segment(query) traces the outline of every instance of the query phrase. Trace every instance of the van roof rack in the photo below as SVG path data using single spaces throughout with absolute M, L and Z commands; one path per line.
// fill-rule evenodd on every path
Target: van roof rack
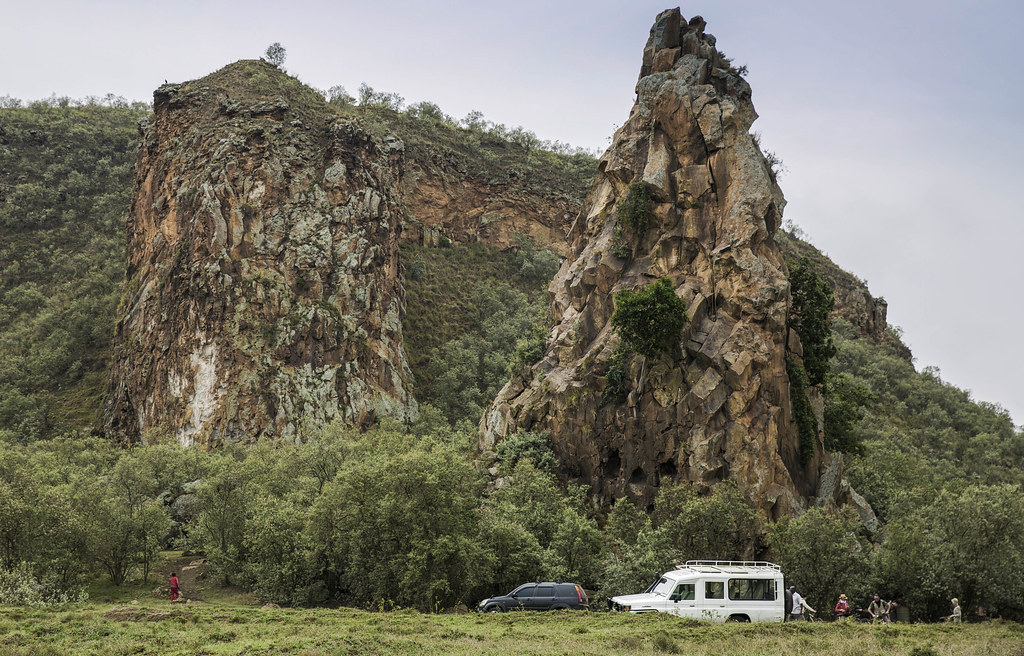
M 689 560 L 683 565 L 677 565 L 677 569 L 692 568 L 712 568 L 721 571 L 725 571 L 725 568 L 757 568 L 770 569 L 776 571 L 781 571 L 781 566 L 777 564 L 766 561 L 743 561 L 721 560 Z

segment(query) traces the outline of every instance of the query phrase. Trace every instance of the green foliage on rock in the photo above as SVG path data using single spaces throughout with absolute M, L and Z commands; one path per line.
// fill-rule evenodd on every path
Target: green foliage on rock
M 646 232 L 649 221 L 653 201 L 651 192 L 647 183 L 641 180 L 630 183 L 625 197 L 620 201 L 617 207 L 617 218 L 620 223 L 629 226 L 638 239 Z
M 870 391 L 864 386 L 855 382 L 848 374 L 838 374 L 828 373 L 823 390 L 824 414 L 825 448 L 830 451 L 862 454 L 864 449 L 855 428 L 865 415 L 867 406 L 871 399 Z
M 538 470 L 551 474 L 556 474 L 558 466 L 558 462 L 552 447 L 550 436 L 546 433 L 529 432 L 520 430 L 504 438 L 497 445 L 497 459 L 506 473 L 511 473 L 521 460 L 529 459 Z
M 615 295 L 615 309 L 610 322 L 618 331 L 621 338 L 628 347 L 642 356 L 653 358 L 671 349 L 678 341 L 682 329 L 688 321 L 685 302 L 675 294 L 674 286 L 670 278 L 662 277 L 648 285 L 640 291 L 624 290 Z
M 803 351 L 803 362 L 808 378 L 809 385 L 822 385 L 829 370 L 829 360 L 837 353 L 832 334 L 830 316 L 834 306 L 834 296 L 829 283 L 817 274 L 811 261 L 806 257 L 796 261 L 789 262 L 789 279 L 791 287 L 792 303 L 790 314 L 790 326 L 799 335 Z
M 806 464 L 814 454 L 815 444 L 815 438 L 818 430 L 817 421 L 807 394 L 809 386 L 808 376 L 802 364 L 793 355 L 786 355 L 787 374 L 790 382 L 790 392 L 793 415 L 797 426 L 800 446 L 800 464 Z
M 605 375 L 605 384 L 602 394 L 601 404 L 621 402 L 625 397 L 627 378 L 626 358 L 627 350 L 621 345 L 613 351 L 607 362 L 607 369 Z

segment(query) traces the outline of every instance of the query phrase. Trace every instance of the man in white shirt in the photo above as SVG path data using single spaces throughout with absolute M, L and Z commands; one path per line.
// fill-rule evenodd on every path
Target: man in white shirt
M 792 597 L 793 603 L 790 616 L 790 621 L 797 621 L 802 618 L 805 610 L 811 613 L 817 612 L 807 604 L 805 600 L 794 587 Z

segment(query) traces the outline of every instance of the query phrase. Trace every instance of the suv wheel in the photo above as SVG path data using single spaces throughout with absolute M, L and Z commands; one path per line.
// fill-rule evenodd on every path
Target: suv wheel
M 499 613 L 503 612 L 503 610 L 500 606 L 496 605 L 492 605 L 485 608 L 485 612 L 495 613 Z

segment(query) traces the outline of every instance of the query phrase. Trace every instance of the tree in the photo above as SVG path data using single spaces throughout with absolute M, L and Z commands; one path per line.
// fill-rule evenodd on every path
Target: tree
M 346 107 L 352 105 L 355 101 L 354 97 L 347 93 L 346 89 L 341 85 L 335 85 L 328 90 L 326 94 L 329 103 L 342 107 Z
M 818 604 L 826 614 L 831 612 L 833 598 L 843 591 L 852 599 L 864 598 L 870 592 L 867 588 L 870 568 L 867 550 L 858 535 L 861 523 L 855 512 L 848 508 L 836 515 L 819 508 L 811 508 L 798 517 L 784 518 L 770 527 L 768 534 L 772 553 L 790 582 L 796 585 L 803 596 L 810 599 L 811 606 Z
M 681 331 L 688 321 L 685 302 L 675 294 L 671 278 L 662 277 L 637 292 L 625 290 L 615 294 L 615 311 L 610 320 L 625 343 L 634 351 L 642 356 L 654 358 L 671 349 L 678 340 Z
M 824 397 L 825 448 L 832 451 L 863 454 L 864 448 L 855 429 L 864 416 L 866 407 L 871 399 L 870 391 L 847 374 L 835 374 L 831 372 L 825 377 Z
M 265 50 L 265 57 L 268 62 L 276 67 L 280 68 L 284 64 L 286 57 L 286 49 L 278 42 L 274 42 Z

